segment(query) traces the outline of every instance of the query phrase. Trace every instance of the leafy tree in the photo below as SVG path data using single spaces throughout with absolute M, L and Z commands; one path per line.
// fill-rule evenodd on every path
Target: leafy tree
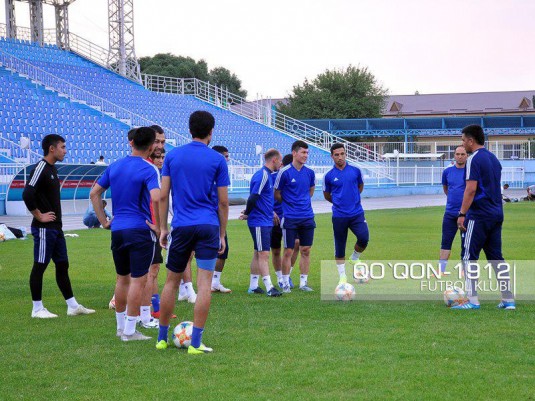
M 388 91 L 382 87 L 367 67 L 353 66 L 351 65 L 344 70 L 327 70 L 310 82 L 307 78 L 302 85 L 295 86 L 286 104 L 278 103 L 278 111 L 298 119 L 311 119 L 330 118 L 334 119 L 353 118 L 369 118 L 380 117 L 385 103 Z
M 222 86 L 230 92 L 244 98 L 247 96 L 247 91 L 241 88 L 241 80 L 237 76 L 227 69 L 223 67 L 216 67 L 210 71 L 210 82 L 218 86 Z

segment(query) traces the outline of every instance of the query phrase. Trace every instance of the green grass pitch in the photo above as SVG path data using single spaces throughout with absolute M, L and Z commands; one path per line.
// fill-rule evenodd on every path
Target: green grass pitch
M 221 281 L 233 290 L 233 294 L 215 294 L 203 341 L 215 349 L 212 355 L 191 356 L 181 350 L 155 351 L 155 341 L 122 343 L 115 336 L 115 315 L 106 308 L 114 286 L 114 272 L 110 249 L 110 233 L 103 230 L 79 230 L 80 238 L 67 238 L 75 297 L 86 306 L 97 309 L 95 315 L 67 318 L 65 304 L 55 283 L 54 266 L 50 265 L 45 275 L 43 297 L 47 309 L 60 315 L 58 319 L 40 320 L 30 318 L 31 304 L 28 281 L 32 260 L 32 240 L 0 243 L 1 377 L 2 400 L 64 400 L 201 399 L 237 400 L 264 399 L 299 399 L 426 400 L 449 399 L 480 400 L 535 400 L 535 375 L 534 336 L 535 302 L 519 301 L 515 312 L 495 309 L 497 301 L 483 303 L 480 311 L 451 311 L 441 302 L 321 302 L 319 290 L 321 260 L 332 259 L 333 251 L 330 215 L 318 215 L 309 284 L 318 291 L 311 293 L 294 292 L 277 299 L 247 294 L 252 241 L 244 221 L 229 222 L 230 256 Z M 437 259 L 439 250 L 442 208 L 367 211 L 371 240 L 364 259 Z M 505 259 L 532 260 L 534 248 L 533 224 L 534 204 L 507 205 L 503 234 Z M 193 306 L 181 302 L 176 309 L 179 321 L 193 319 Z M 456 239 L 453 256 L 459 255 L 459 243 Z M 144 330 L 146 334 L 157 336 L 156 331 Z M 165 271 L 162 267 L 160 283 L 164 281 Z M 298 281 L 298 271 L 293 272 L 294 281 Z

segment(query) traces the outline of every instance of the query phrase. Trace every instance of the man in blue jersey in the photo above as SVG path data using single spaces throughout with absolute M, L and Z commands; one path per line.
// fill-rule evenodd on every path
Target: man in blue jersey
M 341 284 L 347 282 L 345 270 L 345 254 L 348 232 L 350 229 L 357 238 L 351 258 L 354 263 L 359 259 L 360 255 L 367 247 L 369 240 L 369 232 L 361 202 L 361 195 L 364 185 L 360 169 L 346 163 L 346 152 L 343 144 L 337 143 L 330 148 L 332 158 L 335 166 L 325 175 L 323 189 L 325 199 L 333 204 L 332 209 L 332 220 L 334 235 L 335 257 Z
M 117 335 L 123 341 L 146 340 L 150 338 L 135 330 L 142 299 L 142 293 L 147 281 L 148 272 L 153 260 L 159 228 L 158 215 L 154 225 L 151 221 L 151 202 L 154 209 L 158 210 L 160 194 L 160 178 L 157 168 L 146 159 L 151 154 L 156 135 L 153 129 L 146 127 L 140 127 L 134 132 L 132 140 L 132 154 L 111 164 L 92 189 L 90 195 L 92 203 L 98 218 L 104 228 L 111 228 L 112 234 L 111 247 L 117 275 L 115 294 L 115 304 L 117 327 Z M 111 222 L 107 221 L 102 205 L 101 195 L 110 187 L 112 194 L 114 218 Z
M 478 276 L 482 269 L 476 269 L 473 263 L 478 261 L 480 252 L 482 248 L 488 260 L 494 268 L 503 300 L 498 304 L 498 308 L 510 310 L 515 309 L 515 303 L 514 296 L 511 291 L 511 284 L 508 267 L 504 263 L 504 259 L 502 255 L 502 240 L 501 235 L 503 220 L 503 207 L 501 195 L 501 165 L 496 156 L 487 150 L 484 146 L 485 141 L 483 129 L 478 125 L 470 125 L 462 129 L 462 142 L 467 152 L 471 153 L 466 164 L 466 186 L 461 207 L 458 216 L 458 227 L 462 232 L 462 256 L 464 267 L 468 302 L 452 307 L 452 309 L 479 309 L 480 305 L 477 293 Z
M 162 175 L 162 191 L 160 209 L 161 232 L 160 241 L 162 247 L 168 248 L 167 259 L 168 273 L 161 297 L 160 310 L 160 326 L 156 349 L 167 349 L 169 320 L 175 305 L 175 299 L 179 284 L 191 254 L 194 250 L 198 268 L 197 276 L 198 292 L 194 310 L 194 317 L 191 344 L 188 350 L 188 354 L 201 354 L 214 351 L 202 344 L 202 335 L 210 307 L 212 277 L 218 255 L 225 251 L 225 235 L 229 209 L 228 194 L 229 177 L 227 163 L 222 155 L 209 148 L 215 123 L 214 117 L 207 111 L 197 111 L 191 114 L 189 121 L 189 129 L 193 139 L 191 143 L 171 150 L 165 159 Z M 167 218 L 168 214 L 169 194 L 172 189 L 173 210 L 172 229 L 168 239 Z M 213 187 L 217 187 L 218 204 L 213 203 Z
M 300 239 L 300 284 L 299 288 L 303 291 L 313 291 L 307 283 L 310 266 L 310 251 L 313 243 L 314 231 L 316 226 L 311 201 L 315 187 L 315 174 L 313 170 L 305 166 L 308 156 L 308 146 L 305 142 L 298 140 L 293 143 L 292 148 L 293 162 L 280 170 L 275 183 L 275 199 L 282 202 L 284 216 L 281 222 L 283 233 L 284 251 L 282 264 L 283 268 L 283 292 L 291 292 L 289 281 L 292 254 L 296 238 Z
M 282 295 L 272 284 L 271 278 L 269 272 L 269 258 L 271 238 L 271 232 L 274 221 L 279 219 L 274 212 L 274 201 L 273 184 L 271 178 L 271 173 L 280 167 L 282 157 L 279 151 L 275 149 L 269 149 L 264 156 L 265 163 L 262 169 L 256 172 L 251 179 L 250 188 L 250 195 L 248 199 L 246 208 L 240 217 L 241 220 L 246 220 L 253 239 L 254 252 L 251 264 L 251 280 L 248 293 L 263 293 L 258 284 L 258 277 L 256 274 L 256 283 L 253 277 L 257 269 L 260 274 L 266 290 L 267 296 L 273 297 L 277 297 Z
M 466 184 L 465 175 L 465 171 L 466 161 L 468 156 L 466 150 L 462 145 L 456 148 L 454 156 L 455 163 L 449 166 L 443 171 L 442 178 L 443 191 L 447 197 L 447 201 L 442 224 L 442 239 L 439 260 L 440 273 L 444 273 L 451 253 L 451 248 L 458 229 L 457 223 L 458 213 L 461 207 Z

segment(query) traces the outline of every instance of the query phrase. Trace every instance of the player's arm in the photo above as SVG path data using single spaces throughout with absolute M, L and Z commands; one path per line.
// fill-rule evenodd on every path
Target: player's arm
M 332 194 L 330 192 L 324 191 L 323 192 L 325 200 L 331 203 L 332 203 Z
M 161 198 L 160 192 L 160 188 L 152 188 L 150 192 L 151 201 L 154 213 L 154 218 L 155 222 L 154 223 L 147 221 L 147 225 L 155 232 L 158 238 L 160 237 L 160 219 L 159 212 L 160 196 Z
M 313 196 L 315 190 L 315 186 L 311 186 L 313 187 L 310 187 L 309 193 L 310 197 L 314 197 Z
M 364 188 L 364 184 L 362 183 L 361 183 L 358 185 L 359 193 L 362 193 Z
M 282 200 L 282 195 L 281 190 L 277 189 L 276 189 L 274 193 L 275 200 L 281 203 L 282 203 L 283 199 Z
M 315 174 L 313 170 L 311 170 L 310 181 L 310 186 L 309 193 L 311 198 L 312 198 L 315 190 Z
M 36 199 L 37 188 L 40 184 L 40 182 L 44 179 L 44 175 L 40 173 L 43 169 L 39 169 L 39 176 L 36 180 L 32 180 L 38 169 L 37 166 L 31 175 L 29 180 L 24 189 L 22 197 L 25 204 L 27 208 L 36 220 L 43 223 L 51 222 L 57 220 L 54 211 L 43 213 L 37 208 L 37 204 Z M 31 182 L 35 185 L 30 185 Z
M 445 195 L 448 195 L 448 187 L 447 185 L 443 185 L 443 190 Z
M 111 220 L 109 221 L 104 211 L 102 200 L 102 195 L 107 189 L 96 183 L 91 190 L 90 194 L 90 198 L 96 215 L 99 221 L 103 228 L 109 229 L 111 225 Z
M 218 212 L 220 227 L 220 238 L 221 246 L 218 254 L 222 254 L 226 249 L 225 236 L 228 218 L 229 207 L 228 192 L 228 186 L 217 187 L 218 197 Z
M 259 193 L 254 193 L 249 196 L 249 197 L 247 201 L 246 208 L 242 213 L 243 217 L 241 216 L 240 215 L 240 219 L 244 220 L 248 218 L 247 217 L 256 206 L 257 203 L 260 197 Z
M 161 182 L 160 199 L 159 206 L 158 210 L 160 230 L 160 244 L 163 248 L 167 248 L 168 224 L 167 225 L 168 218 L 169 205 L 170 183 L 170 176 L 163 176 Z
M 466 186 L 461 207 L 460 214 L 466 214 L 470 207 L 473 202 L 476 193 L 477 187 L 477 181 L 473 180 L 466 180 Z M 461 231 L 466 231 L 464 224 L 465 217 L 463 216 L 458 218 L 457 222 L 458 226 Z

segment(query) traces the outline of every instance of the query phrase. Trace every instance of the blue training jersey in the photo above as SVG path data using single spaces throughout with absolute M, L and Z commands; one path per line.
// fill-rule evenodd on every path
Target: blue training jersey
M 280 190 L 282 195 L 282 207 L 285 218 L 296 219 L 306 219 L 313 218 L 314 215 L 311 203 L 310 188 L 315 186 L 315 172 L 306 166 L 302 166 L 301 170 L 297 170 L 291 163 L 280 170 L 274 186 L 276 190 Z
M 459 168 L 454 165 L 450 165 L 442 172 L 442 185 L 447 186 L 448 190 L 446 207 L 445 210 L 445 214 L 448 215 L 457 216 L 461 208 L 466 184 L 466 167 Z
M 274 210 L 277 215 L 281 220 L 283 216 L 282 203 L 275 200 L 274 201 Z M 278 175 L 278 171 L 274 172 L 272 172 L 271 175 L 272 185 L 274 186 L 276 179 Z
M 146 222 L 151 220 L 151 203 L 150 192 L 151 190 L 160 188 L 160 177 L 156 166 L 141 157 L 135 156 L 129 156 L 118 160 L 110 165 L 98 181 L 98 184 L 105 189 L 112 188 L 113 213 L 114 217 L 111 223 L 111 230 L 115 231 L 127 229 L 150 229 Z
M 271 170 L 264 166 L 261 170 L 257 171 L 252 177 L 250 185 L 250 194 L 258 194 L 259 196 L 255 206 L 250 213 L 247 220 L 249 227 L 268 227 L 273 226 L 274 195 L 273 188 L 273 184 L 271 178 Z
M 501 173 L 502 167 L 496 156 L 485 148 L 480 148 L 471 155 L 467 160 L 466 173 L 466 181 L 472 180 L 477 181 L 477 187 L 475 196 L 473 202 L 468 211 L 467 217 L 492 220 L 503 219 L 503 208 L 501 192 Z
M 361 203 L 359 185 L 363 184 L 361 170 L 351 165 L 347 164 L 342 171 L 335 166 L 324 176 L 323 192 L 331 193 L 332 199 L 332 217 L 353 217 L 364 213 Z
M 173 211 L 172 227 L 181 227 L 205 224 L 219 226 L 218 205 L 214 201 L 214 191 L 218 187 L 226 187 L 230 185 L 227 162 L 223 156 L 203 143 L 194 141 L 186 145 L 178 147 L 170 151 L 164 160 L 162 176 L 170 176 Z

